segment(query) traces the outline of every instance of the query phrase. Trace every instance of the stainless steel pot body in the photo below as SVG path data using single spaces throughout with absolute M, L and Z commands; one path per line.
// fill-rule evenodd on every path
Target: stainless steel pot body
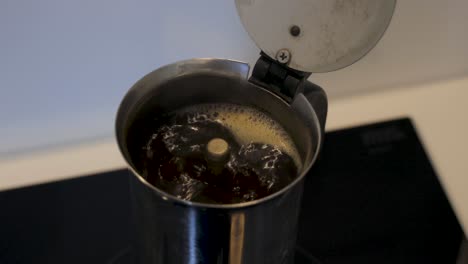
M 116 135 L 119 147 L 132 172 L 130 183 L 132 199 L 134 227 L 134 250 L 137 263 L 162 263 L 166 264 L 193 263 L 229 263 L 233 264 L 248 263 L 293 263 L 298 220 L 304 177 L 316 159 L 322 141 L 327 107 L 325 94 L 320 88 L 309 83 L 303 94 L 297 95 L 292 103 L 287 103 L 271 92 L 248 81 L 249 66 L 244 63 L 220 59 L 194 59 L 165 66 L 145 76 L 132 87 L 124 98 L 118 111 L 116 122 Z M 201 103 L 234 103 L 255 107 L 267 113 L 283 125 L 292 138 L 299 152 L 303 166 L 297 179 L 280 191 L 264 198 L 246 203 L 225 205 L 205 204 L 185 201 L 164 192 L 146 182 L 135 168 L 131 150 L 127 142 L 132 137 L 131 130 L 135 124 L 153 116 L 187 106 Z

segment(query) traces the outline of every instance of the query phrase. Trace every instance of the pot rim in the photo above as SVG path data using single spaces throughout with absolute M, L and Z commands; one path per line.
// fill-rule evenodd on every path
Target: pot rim
M 118 120 L 125 110 L 123 105 L 127 97 L 134 89 L 138 89 L 140 81 L 151 75 L 154 75 L 160 71 L 165 71 L 178 70 L 180 66 L 188 63 L 197 65 L 197 63 L 206 64 L 206 63 L 225 64 L 225 69 L 231 70 L 235 69 L 239 71 L 240 77 L 247 77 L 245 70 L 232 64 L 242 64 L 247 66 L 247 74 L 248 72 L 248 64 L 241 62 L 232 60 L 215 58 L 196 58 L 193 59 L 181 61 L 161 67 L 151 72 L 141 79 L 129 90 L 120 103 L 117 113 L 115 125 L 115 134 L 119 150 L 125 161 L 128 168 L 134 176 L 145 186 L 160 196 L 162 200 L 190 207 L 220 209 L 240 209 L 253 206 L 267 202 L 276 198 L 284 194 L 298 184 L 307 174 L 317 158 L 323 141 L 318 118 L 316 113 L 312 106 L 308 103 L 309 110 L 312 114 L 312 122 L 316 124 L 315 128 L 318 136 L 315 150 L 312 158 L 310 162 L 302 168 L 302 173 L 297 176 L 294 180 L 280 190 L 262 198 L 251 201 L 239 203 L 227 204 L 203 203 L 190 201 L 179 198 L 164 191 L 152 185 L 143 178 L 133 167 L 126 154 L 122 143 L 119 136 L 119 131 Z M 293 105 L 298 100 L 307 100 L 302 93 L 295 96 L 295 100 L 289 105 Z M 284 101 L 272 92 L 265 90 L 279 100 Z

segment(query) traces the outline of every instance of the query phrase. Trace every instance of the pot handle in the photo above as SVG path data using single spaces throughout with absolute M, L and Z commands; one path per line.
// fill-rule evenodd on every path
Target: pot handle
M 303 92 L 304 95 L 312 106 L 317 115 L 321 128 L 322 133 L 326 132 L 325 131 L 325 127 L 328 109 L 328 103 L 327 96 L 324 90 L 319 86 L 306 80 L 303 84 L 304 89 Z

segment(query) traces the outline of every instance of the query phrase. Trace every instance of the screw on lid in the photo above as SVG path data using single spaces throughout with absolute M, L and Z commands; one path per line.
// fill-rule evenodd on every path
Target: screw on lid
M 236 0 L 237 11 L 245 28 L 260 49 L 271 58 L 293 69 L 305 72 L 328 72 L 348 66 L 360 59 L 375 46 L 383 35 L 391 20 L 397 0 L 260 0 Z

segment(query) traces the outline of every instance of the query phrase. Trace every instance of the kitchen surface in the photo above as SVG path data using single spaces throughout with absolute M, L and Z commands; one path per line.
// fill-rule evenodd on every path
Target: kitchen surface
M 175 61 L 197 57 L 225 57 L 248 62 L 253 67 L 260 53 L 242 26 L 233 1 L 172 2 L 146 1 L 78 1 L 60 2 L 49 0 L 38 2 L 26 0 L 0 2 L 0 129 L 0 203 L 8 215 L 0 220 L 3 227 L 15 224 L 15 217 L 24 218 L 42 215 L 35 224 L 20 221 L 25 229 L 1 229 L 7 236 L 0 235 L 0 263 L 31 263 L 29 258 L 37 255 L 41 263 L 130 263 L 132 249 L 128 245 L 130 219 L 123 219 L 129 207 L 126 164 L 119 151 L 114 134 L 114 122 L 119 102 L 129 87 L 145 74 L 161 66 Z M 399 253 L 387 263 L 420 263 L 429 259 L 437 263 L 466 263 L 467 242 L 461 242 L 468 231 L 468 161 L 465 154 L 468 144 L 467 104 L 468 94 L 468 36 L 465 32 L 468 18 L 464 13 L 468 3 L 462 0 L 436 1 L 398 1 L 390 26 L 376 47 L 361 60 L 346 68 L 333 72 L 312 74 L 309 80 L 319 85 L 326 91 L 329 101 L 323 159 L 318 161 L 319 168 L 310 172 L 306 189 L 313 189 L 313 175 L 325 180 L 327 173 L 334 176 L 342 190 L 335 195 L 329 194 L 336 189 L 324 186 L 321 203 L 306 193 L 303 212 L 326 206 L 340 200 L 351 189 L 368 188 L 368 199 L 356 196 L 359 202 L 371 210 L 364 212 L 376 217 L 378 225 L 390 230 L 391 223 L 395 223 L 395 230 L 406 230 L 405 235 L 392 237 L 387 240 L 401 246 Z M 363 150 L 351 143 L 364 139 L 342 139 L 351 131 L 371 130 L 375 126 L 404 127 L 409 135 L 402 144 L 399 132 L 384 129 L 367 139 L 389 145 L 373 149 L 379 158 L 379 151 L 394 153 L 378 161 L 382 174 L 371 172 L 376 177 L 384 177 L 381 184 L 364 172 L 372 171 L 370 159 L 362 159 L 363 181 L 345 179 L 345 167 L 338 172 L 336 168 L 361 156 Z M 343 263 L 320 244 L 328 239 L 309 240 L 308 236 L 300 236 L 295 257 L 300 263 Z M 352 213 L 338 216 L 349 220 L 350 230 L 361 230 L 366 239 L 388 249 L 388 244 L 376 242 L 377 230 L 366 230 L 361 224 L 370 220 Z M 111 176 L 117 179 L 105 199 L 99 191 Z M 88 207 L 95 214 L 108 209 L 109 215 L 96 218 L 96 222 L 85 220 Z M 22 243 L 32 249 L 31 241 L 41 246 L 24 254 L 19 247 Z M 68 202 L 72 206 L 62 214 L 46 206 L 50 204 L 66 209 Z M 386 165 L 403 171 L 387 175 Z M 355 258 L 344 263 L 371 263 L 367 260 Z M 381 257 L 390 253 L 363 247 Z M 388 207 L 389 223 L 379 217 Z M 393 214 L 391 201 L 403 204 Z M 416 254 L 417 250 L 431 251 L 435 256 Z M 99 251 L 98 246 L 109 238 L 113 240 Z M 337 154 L 339 149 L 348 151 L 346 159 Z M 82 203 L 75 197 L 90 192 Z M 304 213 L 300 221 L 303 231 L 307 217 Z M 346 241 L 344 232 L 333 241 Z M 115 206 L 105 207 L 113 203 L 123 203 L 122 209 Z M 91 199 L 104 199 L 93 207 Z M 83 248 L 82 254 L 74 253 L 74 248 Z M 412 247 L 408 241 L 412 241 L 422 247 Z M 408 172 L 419 169 L 424 172 L 412 174 Z M 34 201 L 40 206 L 35 209 L 31 206 Z M 363 243 L 350 240 L 348 245 Z M 381 203 L 375 202 L 377 196 L 383 199 Z M 359 146 L 369 152 L 370 146 Z M 72 255 L 78 262 L 67 260 Z M 419 154 L 410 155 L 415 148 Z M 96 232 L 95 242 L 90 236 Z M 341 165 L 330 165 L 327 160 Z M 112 217 L 120 219 L 114 223 Z
M 299 224 L 300 231 L 296 248 L 296 263 L 307 264 L 332 263 L 390 263 L 456 263 L 463 235 L 461 228 L 439 183 L 411 119 L 402 118 L 346 129 L 341 129 L 328 133 L 322 156 L 307 177 Z M 0 231 L 3 235 L 0 263 L 29 263 L 35 261 L 41 263 L 132 263 L 131 258 L 134 251 L 130 244 L 132 228 L 130 215 L 131 211 L 128 185 L 130 173 L 127 169 L 117 169 L 84 177 L 7 191 L 0 194 L 0 205 L 6 213 Z M 22 248 L 29 248 L 29 254 L 22 254 Z M 34 215 L 34 222 L 30 223 L 29 215 Z M 80 193 L 86 193 L 86 197 L 80 197 Z

